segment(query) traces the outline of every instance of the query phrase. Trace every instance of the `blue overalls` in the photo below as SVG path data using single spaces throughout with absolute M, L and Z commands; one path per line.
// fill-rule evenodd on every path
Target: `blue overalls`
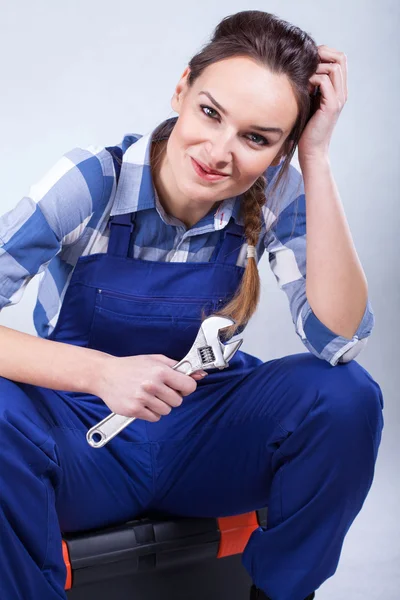
M 111 412 L 102 400 L 90 394 L 56 391 L 0 378 L 1 459 L 0 464 L 0 595 L 2 600 L 53 600 L 64 598 L 66 570 L 62 555 L 62 533 L 103 527 L 152 513 L 200 517 L 219 517 L 245 513 L 268 505 L 268 528 L 254 530 L 241 559 L 256 585 L 274 600 L 302 600 L 336 572 L 344 537 L 362 506 L 372 482 L 383 423 L 381 389 L 368 372 L 355 361 L 334 367 L 308 352 L 286 356 L 266 362 L 239 350 L 226 370 L 212 370 L 182 404 L 155 423 L 137 419 L 104 447 L 95 449 L 86 442 L 87 431 Z M 132 258 L 135 233 L 134 219 L 128 214 L 112 218 L 108 252 L 79 258 L 51 339 L 124 356 L 163 354 L 178 361 L 189 351 L 200 325 L 202 307 L 209 315 L 227 301 L 236 290 L 245 269 L 235 265 L 243 238 L 243 229 L 230 220 L 209 263 L 157 262 Z

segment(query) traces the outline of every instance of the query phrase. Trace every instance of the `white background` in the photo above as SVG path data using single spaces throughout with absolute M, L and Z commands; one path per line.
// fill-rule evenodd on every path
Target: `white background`
M 362 510 L 347 535 L 337 573 L 318 590 L 318 600 L 350 599 L 355 600 L 398 600 L 400 587 L 400 505 L 399 474 L 400 444 L 397 432 L 400 422 L 399 393 L 400 386 L 398 340 L 400 331 L 399 310 L 400 306 L 399 261 L 399 115 L 400 3 L 396 0 L 363 0 L 256 2 L 250 5 L 232 0 L 192 2 L 184 1 L 135 3 L 124 0 L 17 1 L 12 3 L 1 0 L 0 40 L 1 62 L 0 159 L 2 171 L 1 215 L 12 208 L 63 153 L 77 146 L 118 144 L 128 132 L 146 133 L 162 120 L 175 114 L 169 105 L 174 88 L 190 57 L 204 44 L 221 17 L 249 8 L 269 11 L 308 31 L 319 45 L 323 43 L 347 54 L 349 97 L 336 126 L 331 145 L 331 163 L 353 238 L 369 284 L 369 293 L 377 323 L 366 347 L 357 359 L 381 385 L 385 402 L 385 427 L 373 485 Z M 294 330 L 284 292 L 278 289 L 265 253 L 260 263 L 262 294 L 258 311 L 246 329 L 242 349 L 265 360 L 306 350 Z M 34 335 L 32 314 L 37 292 L 37 278 L 32 281 L 19 304 L 1 311 L 0 323 Z M 299 169 L 296 156 L 292 163 Z

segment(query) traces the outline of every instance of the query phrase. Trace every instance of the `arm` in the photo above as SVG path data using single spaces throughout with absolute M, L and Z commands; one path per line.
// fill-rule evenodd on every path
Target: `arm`
M 367 280 L 357 255 L 335 181 L 331 169 L 328 157 L 320 157 L 302 165 L 302 172 L 304 179 L 307 216 L 307 271 L 306 294 L 314 314 L 329 328 L 342 336 L 351 339 L 356 332 L 366 309 L 368 294 Z
M 101 162 L 89 146 L 89 149 L 75 148 L 58 160 L 38 182 L 31 186 L 29 193 L 10 211 L 0 217 L 0 310 L 20 301 L 28 283 L 35 275 L 44 271 L 52 260 L 62 249 L 63 245 L 73 244 L 85 230 L 85 226 L 97 206 L 103 202 L 103 170 Z M 42 339 L 0 326 L 0 375 L 13 380 L 56 389 L 75 391 L 90 391 L 92 378 L 99 365 L 109 355 L 87 349 Z
M 94 384 L 99 378 L 99 373 L 103 373 L 104 363 L 112 356 L 105 353 L 90 349 L 40 338 L 5 327 L 0 325 L 0 375 L 11 380 L 57 390 L 94 393 Z
M 368 298 L 364 313 L 354 335 L 347 337 L 332 329 L 313 312 L 306 293 L 307 269 L 306 203 L 302 176 L 294 166 L 290 164 L 290 175 L 288 191 L 284 198 L 277 201 L 279 210 L 278 217 L 266 235 L 264 243 L 269 255 L 270 266 L 279 286 L 287 294 L 292 318 L 296 332 L 307 349 L 316 356 L 327 361 L 333 366 L 341 362 L 347 362 L 355 358 L 366 344 L 375 322 L 374 314 Z M 271 220 L 271 210 L 264 207 L 265 219 L 268 224 Z

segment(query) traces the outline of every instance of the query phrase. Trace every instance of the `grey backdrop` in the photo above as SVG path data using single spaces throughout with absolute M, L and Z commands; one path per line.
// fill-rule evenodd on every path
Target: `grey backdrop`
M 400 592 L 400 510 L 399 475 L 400 445 L 397 429 L 400 423 L 398 350 L 400 297 L 398 244 L 399 228 L 399 114 L 400 4 L 398 0 L 361 0 L 261 2 L 218 1 L 184 2 L 177 0 L 137 3 L 120 0 L 71 0 L 62 3 L 49 0 L 1 2 L 0 41 L 2 99 L 0 112 L 2 181 L 1 214 L 9 210 L 63 153 L 76 146 L 117 144 L 127 132 L 145 133 L 163 119 L 175 115 L 169 105 L 174 87 L 191 55 L 200 49 L 221 17 L 248 8 L 270 11 L 305 29 L 320 44 L 326 44 L 347 53 L 349 98 L 336 126 L 331 145 L 331 162 L 353 238 L 369 283 L 369 291 L 376 318 L 376 327 L 358 360 L 382 386 L 385 402 L 385 427 L 373 485 L 362 510 L 346 537 L 337 573 L 323 584 L 318 594 L 318 600 L 350 599 L 355 600 L 398 599 Z M 243 349 L 265 360 L 307 350 L 295 334 L 285 294 L 278 288 L 265 255 L 261 261 L 262 293 L 260 306 L 245 332 Z M 1 311 L 0 324 L 33 334 L 32 314 L 39 282 L 33 279 L 19 304 Z M 257 335 L 268 331 L 267 343 Z M 298 167 L 297 155 L 292 162 Z

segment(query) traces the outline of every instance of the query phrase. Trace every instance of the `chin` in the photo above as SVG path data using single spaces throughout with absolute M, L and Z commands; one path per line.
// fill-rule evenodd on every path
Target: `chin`
M 188 185 L 184 186 L 180 185 L 179 190 L 183 196 L 187 197 L 192 201 L 200 202 L 202 201 L 213 200 L 213 195 L 207 190 L 202 186 L 198 184 L 190 182 Z
M 207 185 L 202 185 L 201 182 L 197 182 L 189 176 L 187 175 L 185 171 L 181 170 L 177 177 L 175 179 L 177 187 L 180 193 L 184 196 L 196 201 L 200 201 L 205 198 L 211 198 L 213 190 L 207 188 Z

